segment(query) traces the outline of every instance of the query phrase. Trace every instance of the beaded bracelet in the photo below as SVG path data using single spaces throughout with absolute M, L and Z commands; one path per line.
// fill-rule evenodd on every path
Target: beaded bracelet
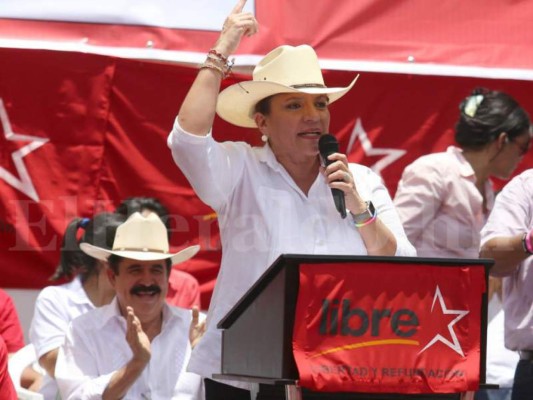
M 216 50 L 214 49 L 210 49 L 208 53 L 208 57 L 211 55 L 219 59 L 225 63 L 228 63 L 228 58 L 223 55 Z
M 215 70 L 219 72 L 222 78 L 222 79 L 226 78 L 226 74 L 223 69 L 222 67 L 216 65 L 208 60 L 207 60 L 202 64 L 201 64 L 199 68 L 201 69 L 205 69 L 206 68 Z
M 200 65 L 200 69 L 207 68 L 216 70 L 221 73 L 222 79 L 224 79 L 229 76 L 232 68 L 234 64 L 234 60 L 229 60 L 218 53 L 217 53 L 213 50 L 208 53 L 206 60 Z
M 212 54 L 208 54 L 207 56 L 207 60 L 210 60 L 218 64 L 225 65 L 226 62 L 221 59 L 217 57 Z

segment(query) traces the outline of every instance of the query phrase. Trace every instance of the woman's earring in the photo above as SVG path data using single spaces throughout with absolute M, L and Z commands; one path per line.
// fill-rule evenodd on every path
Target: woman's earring
M 269 142 L 268 141 L 268 136 L 265 134 L 264 133 L 261 137 L 261 140 L 265 143 Z

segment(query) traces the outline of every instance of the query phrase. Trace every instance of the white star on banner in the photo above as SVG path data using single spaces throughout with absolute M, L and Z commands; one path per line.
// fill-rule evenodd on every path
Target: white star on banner
M 0 166 L 0 178 L 7 182 L 12 187 L 20 191 L 38 203 L 39 198 L 25 164 L 23 158 L 49 141 L 49 139 L 26 135 L 18 134 L 13 131 L 2 99 L 0 97 L 0 119 L 6 141 L 28 141 L 29 143 L 21 148 L 12 152 L 11 156 L 19 178 L 16 177 L 4 168 Z
M 439 287 L 437 286 L 431 309 L 433 311 L 434 306 L 437 299 L 438 299 L 443 314 L 448 315 L 457 315 L 457 317 L 451 321 L 448 325 L 448 330 L 453 341 L 452 342 L 442 336 L 443 335 L 438 334 L 418 353 L 421 353 L 430 347 L 434 344 L 439 341 L 447 346 L 463 357 L 465 357 L 453 327 L 456 323 L 470 312 L 466 310 L 449 310 L 447 309 Z
M 369 167 L 374 171 L 381 176 L 381 171 L 403 156 L 407 151 L 402 149 L 380 148 L 374 148 L 367 134 L 362 125 L 361 119 L 357 118 L 354 128 L 351 134 L 346 154 L 350 154 L 357 138 L 359 138 L 364 152 L 367 156 L 378 156 L 383 155 L 385 156 Z

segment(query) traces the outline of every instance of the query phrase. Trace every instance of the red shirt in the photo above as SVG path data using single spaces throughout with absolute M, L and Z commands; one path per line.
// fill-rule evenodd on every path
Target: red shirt
M 8 354 L 5 342 L 0 335 L 0 400 L 17 400 L 17 395 L 13 384 L 8 372 Z
M 13 353 L 24 347 L 24 337 L 19 318 L 14 304 L 11 298 L 4 290 L 0 289 L 0 335 L 5 343 L 8 353 Z
M 168 304 L 183 308 L 190 309 L 194 306 L 197 306 L 200 310 L 200 295 L 199 284 L 196 278 L 187 272 L 172 268 L 169 279 L 169 286 L 166 298 Z

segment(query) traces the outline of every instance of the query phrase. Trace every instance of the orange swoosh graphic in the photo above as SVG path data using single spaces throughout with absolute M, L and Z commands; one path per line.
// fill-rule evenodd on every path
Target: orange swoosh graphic
M 211 214 L 207 214 L 202 217 L 203 222 L 204 221 L 213 220 L 217 219 L 217 214 L 215 213 L 209 213 Z
M 400 344 L 401 345 L 410 345 L 415 346 L 419 345 L 419 342 L 415 340 L 397 339 L 387 339 L 385 340 L 379 340 L 357 343 L 329 349 L 316 354 L 311 356 L 310 358 L 315 358 L 323 355 L 345 350 L 351 350 L 359 348 L 375 346 Z

